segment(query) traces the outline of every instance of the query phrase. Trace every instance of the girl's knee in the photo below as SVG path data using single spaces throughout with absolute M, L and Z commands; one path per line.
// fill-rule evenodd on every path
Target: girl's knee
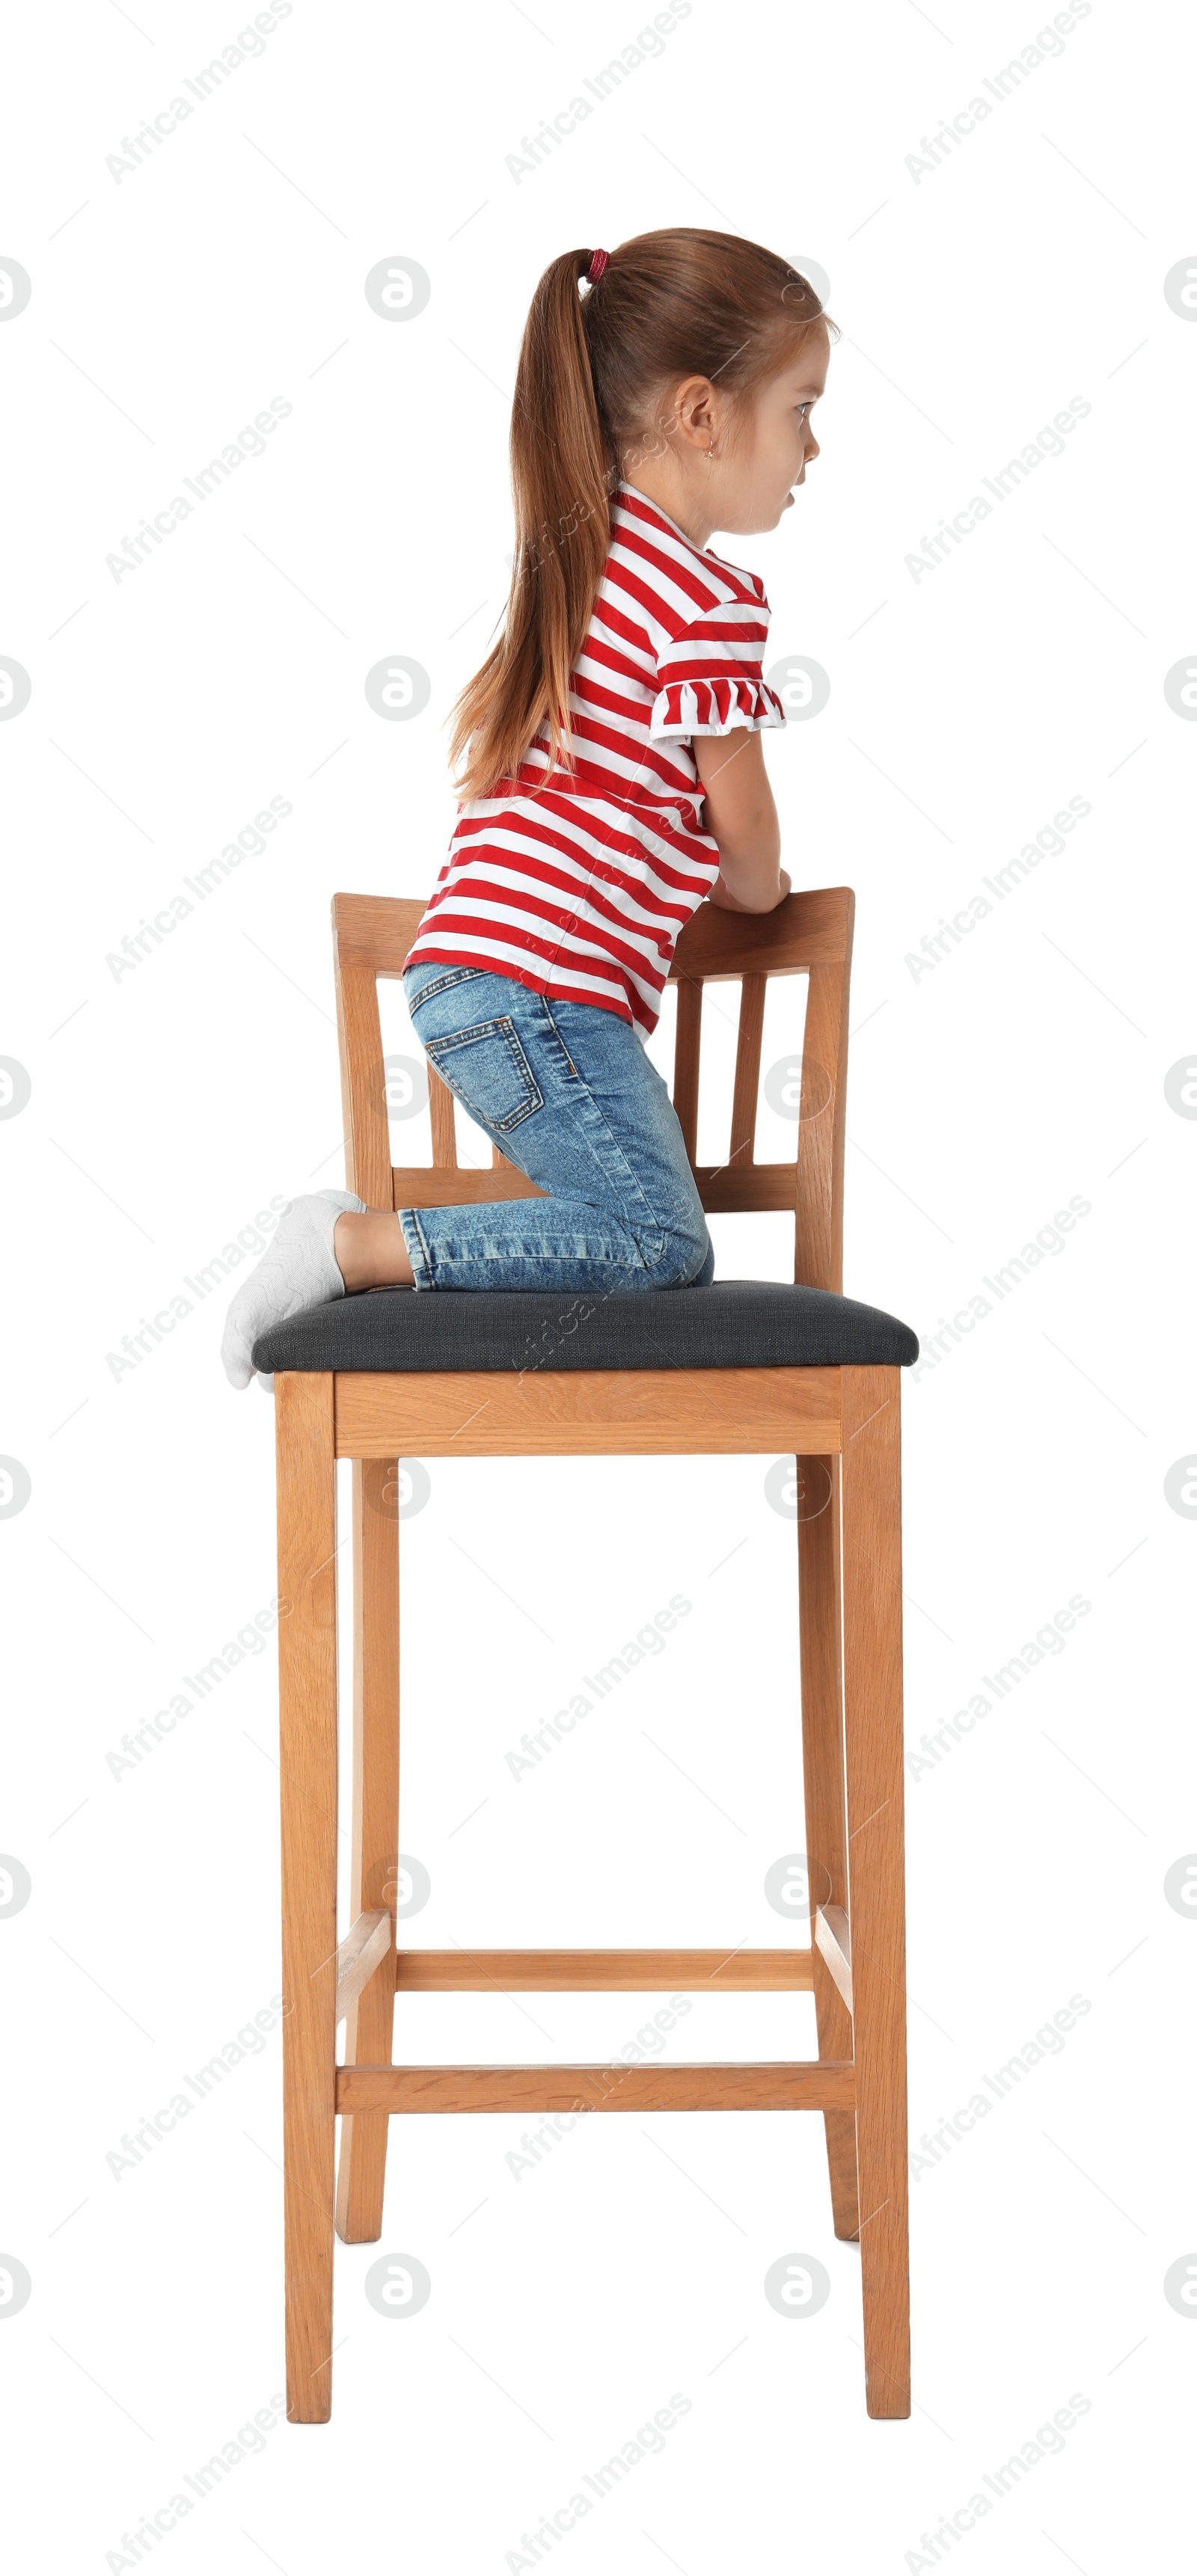
M 715 1262 L 714 1250 L 704 1224 L 701 1231 L 685 1227 L 662 1232 L 656 1239 L 655 1258 L 649 1258 L 650 1284 L 655 1290 L 708 1285 L 713 1278 Z
M 708 1234 L 704 1228 L 704 1241 L 705 1247 L 702 1259 L 697 1272 L 688 1278 L 683 1284 L 694 1287 L 704 1287 L 712 1283 L 715 1270 L 715 1256 L 714 1247 Z

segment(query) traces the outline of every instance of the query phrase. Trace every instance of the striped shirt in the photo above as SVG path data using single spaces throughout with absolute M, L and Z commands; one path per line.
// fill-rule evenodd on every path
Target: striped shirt
M 515 776 L 502 779 L 491 796 L 461 805 L 447 856 L 408 962 L 467 963 L 514 979 L 536 991 L 608 1009 L 631 1022 L 643 1039 L 653 1032 L 678 934 L 713 885 L 720 864 L 716 840 L 705 828 L 692 736 L 783 725 L 785 709 L 761 675 L 770 611 L 760 579 L 695 546 L 679 527 L 632 485 L 622 481 L 612 499 L 610 548 L 588 631 L 570 683 L 569 715 L 576 766 L 536 793 L 550 764 L 547 724 L 538 732 Z

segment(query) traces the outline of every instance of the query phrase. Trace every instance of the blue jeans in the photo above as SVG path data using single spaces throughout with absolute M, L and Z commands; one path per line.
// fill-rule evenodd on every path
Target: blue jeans
M 405 999 L 422 1046 L 437 1073 L 502 1153 L 547 1194 L 544 1198 L 398 1210 L 417 1290 L 633 1290 L 708 1285 L 715 1259 L 704 1213 L 668 1092 L 630 1023 L 604 1008 L 549 997 L 481 968 L 431 963 L 409 967 L 403 979 Z

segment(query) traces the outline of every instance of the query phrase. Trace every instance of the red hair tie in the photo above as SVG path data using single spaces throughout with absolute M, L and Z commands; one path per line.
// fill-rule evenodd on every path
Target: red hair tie
M 585 275 L 585 282 L 593 286 L 597 284 L 609 261 L 609 255 L 605 249 L 597 249 L 592 254 L 590 265 Z

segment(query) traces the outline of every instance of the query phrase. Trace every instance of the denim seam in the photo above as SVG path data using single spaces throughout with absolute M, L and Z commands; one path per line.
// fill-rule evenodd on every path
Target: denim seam
M 414 1209 L 401 1209 L 397 1213 L 413 1273 L 413 1282 L 416 1290 L 432 1288 L 435 1284 L 432 1266 L 432 1255 L 419 1224 L 418 1212 Z
M 580 1083 L 590 1097 L 588 1086 L 584 1084 L 570 1055 L 553 1012 L 548 993 L 542 993 L 539 997 L 545 1018 L 568 1067 L 570 1076 L 574 1081 Z
M 409 1012 L 420 1007 L 424 1002 L 439 993 L 467 980 L 480 978 L 484 970 L 470 966 L 448 970 L 436 980 L 423 987 L 413 1001 L 408 1003 Z M 416 972 L 420 968 L 417 962 Z

